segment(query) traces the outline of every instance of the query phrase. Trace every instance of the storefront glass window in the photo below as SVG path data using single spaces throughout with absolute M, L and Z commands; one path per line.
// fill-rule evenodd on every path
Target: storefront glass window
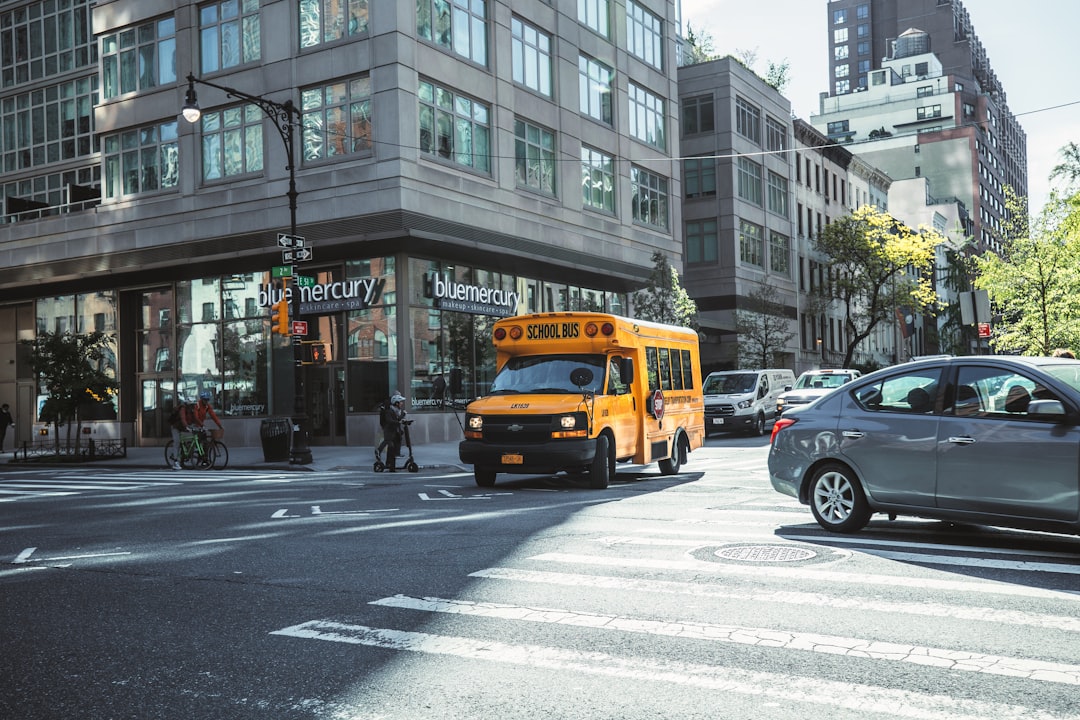
M 40 298 L 36 304 L 37 311 L 36 326 L 38 334 L 51 333 L 74 333 L 76 328 L 74 312 L 74 297 L 69 295 L 49 298 Z
M 235 416 L 264 415 L 268 413 L 268 387 L 270 374 L 267 337 L 269 333 L 266 323 L 267 309 L 261 306 L 259 297 L 260 285 L 266 282 L 265 273 L 249 274 L 226 276 L 221 283 L 221 305 L 224 322 L 221 333 L 223 342 L 220 354 L 223 376 L 209 379 L 203 387 L 215 393 L 214 404 L 224 414 Z M 218 381 L 221 382 L 220 394 L 215 392 Z
M 176 343 L 177 351 L 176 366 L 179 371 L 177 391 L 180 395 L 190 401 L 195 400 L 202 389 L 208 389 L 215 393 L 215 399 L 220 386 L 222 371 L 219 360 L 223 346 L 220 322 L 221 312 L 220 282 L 218 278 L 203 278 L 177 283 L 177 307 L 178 313 Z
M 346 279 L 374 280 L 376 284 L 371 297 L 371 305 L 363 309 L 348 311 L 346 317 L 346 357 L 348 369 L 348 389 L 347 412 L 373 412 L 395 389 L 404 392 L 408 389 L 396 387 L 398 357 L 395 268 L 395 258 L 391 257 L 346 262 Z

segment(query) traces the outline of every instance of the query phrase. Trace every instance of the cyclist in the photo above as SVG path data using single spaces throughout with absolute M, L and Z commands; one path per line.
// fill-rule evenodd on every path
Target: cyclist
M 171 432 L 176 455 L 173 459 L 172 466 L 173 470 L 180 470 L 179 456 L 181 451 L 181 432 L 191 432 L 190 428 L 197 423 L 193 405 L 181 400 L 174 408 L 169 418 Z
M 201 429 L 204 425 L 208 416 L 215 422 L 219 429 L 223 431 L 223 426 L 210 403 L 212 395 L 209 390 L 203 390 L 200 393 L 197 403 L 194 407 L 195 424 Z

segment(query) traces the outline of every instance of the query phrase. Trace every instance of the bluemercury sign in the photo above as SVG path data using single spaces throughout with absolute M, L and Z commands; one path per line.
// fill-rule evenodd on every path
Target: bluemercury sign
M 515 315 L 520 301 L 519 293 L 498 288 L 487 288 L 449 280 L 437 273 L 431 273 L 425 277 L 425 296 L 432 299 L 435 307 L 444 310 L 502 317 L 509 317 Z
M 287 298 L 291 304 L 295 292 L 300 292 L 300 304 L 299 311 L 301 315 L 325 313 L 347 310 L 358 310 L 368 308 L 378 302 L 386 280 L 379 278 L 362 278 L 303 286 L 290 285 L 285 293 Z M 260 284 L 259 297 L 259 306 L 268 307 L 282 299 L 283 290 Z

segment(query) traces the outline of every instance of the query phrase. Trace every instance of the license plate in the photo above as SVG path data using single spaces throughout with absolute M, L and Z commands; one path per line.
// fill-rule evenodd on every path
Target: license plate
M 503 454 L 501 460 L 502 464 L 514 464 L 519 465 L 523 464 L 523 455 L 519 454 Z
M 716 425 L 723 425 L 724 423 L 724 419 L 722 418 L 712 418 L 712 423 Z

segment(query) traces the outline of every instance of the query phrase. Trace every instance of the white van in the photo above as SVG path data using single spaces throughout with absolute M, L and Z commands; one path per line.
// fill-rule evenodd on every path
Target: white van
M 736 432 L 748 432 L 758 435 L 765 434 L 766 422 L 777 417 L 777 397 L 795 384 L 794 372 L 787 369 L 766 369 L 762 370 L 741 370 L 714 372 L 708 375 L 703 384 L 706 435 L 715 431 Z

